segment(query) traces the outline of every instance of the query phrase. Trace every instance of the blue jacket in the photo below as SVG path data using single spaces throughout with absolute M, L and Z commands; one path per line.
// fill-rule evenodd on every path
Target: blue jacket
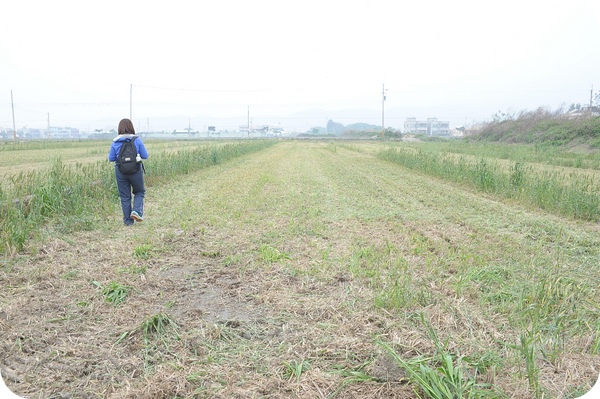
M 114 138 L 108 156 L 108 160 L 111 162 L 116 162 L 117 158 L 122 145 L 126 141 L 130 141 L 134 137 L 138 137 L 134 142 L 138 153 L 142 159 L 148 159 L 148 154 L 146 149 L 140 137 L 130 134 L 117 135 L 119 136 Z

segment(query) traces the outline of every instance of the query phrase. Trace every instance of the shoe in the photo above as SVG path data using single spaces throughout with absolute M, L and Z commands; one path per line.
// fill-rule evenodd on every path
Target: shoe
M 130 217 L 132 219 L 139 222 L 143 221 L 142 215 L 141 217 L 138 212 L 134 211 L 132 211 Z

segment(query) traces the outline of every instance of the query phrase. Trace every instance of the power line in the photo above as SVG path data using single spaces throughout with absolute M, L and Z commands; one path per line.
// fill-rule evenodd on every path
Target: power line
M 19 102 L 14 105 L 17 106 L 21 105 L 32 106 L 120 106 L 128 103 L 123 102 Z M 3 106 L 11 104 L 7 103 L 0 103 Z
M 557 92 L 581 92 L 583 89 L 491 89 L 469 90 L 455 90 L 433 89 L 400 89 L 404 92 L 419 93 L 421 92 L 426 93 L 534 93 Z
M 250 93 L 267 92 L 272 90 L 267 90 L 261 89 L 263 90 L 231 89 L 197 89 L 185 88 L 161 87 L 157 86 L 141 85 L 134 84 L 131 86 L 142 88 L 171 91 L 182 91 L 195 92 L 218 93 Z

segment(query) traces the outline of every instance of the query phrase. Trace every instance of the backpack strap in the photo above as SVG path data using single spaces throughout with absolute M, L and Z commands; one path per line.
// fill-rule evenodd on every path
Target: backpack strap
M 146 173 L 144 164 L 140 161 L 142 171 L 143 169 L 144 174 Z M 131 138 L 131 142 L 133 142 L 139 137 L 135 136 Z M 137 146 L 136 149 L 137 151 Z M 134 144 L 135 146 L 135 143 Z

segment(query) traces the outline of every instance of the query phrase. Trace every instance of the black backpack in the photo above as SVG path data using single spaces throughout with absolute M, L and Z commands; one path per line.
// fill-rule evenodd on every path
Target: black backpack
M 128 175 L 136 173 L 139 169 L 140 165 L 136 162 L 137 150 L 134 142 L 138 138 L 134 137 L 130 140 L 126 140 L 122 145 L 117 158 L 116 164 L 118 165 L 119 171 L 123 174 Z

